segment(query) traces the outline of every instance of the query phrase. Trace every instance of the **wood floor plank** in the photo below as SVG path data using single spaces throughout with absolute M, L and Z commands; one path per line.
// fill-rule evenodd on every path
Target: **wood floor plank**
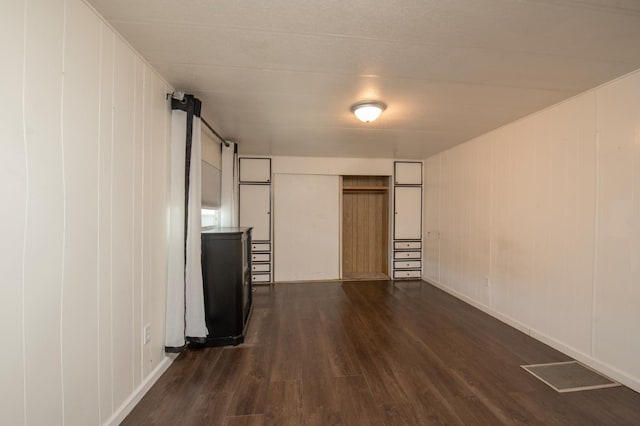
M 349 336 L 353 341 L 356 353 L 363 373 L 368 383 L 372 393 L 377 403 L 399 402 L 404 403 L 408 402 L 406 397 L 392 369 L 393 355 L 387 341 L 395 339 L 388 328 L 387 323 L 382 315 L 384 311 L 377 311 L 352 291 L 352 286 L 345 282 L 345 293 L 350 300 L 352 312 L 345 315 L 345 320 L 343 324 Z M 376 342 L 386 342 L 380 345 Z M 364 285 L 370 285 L 369 281 Z
M 251 356 L 252 348 L 247 348 L 237 347 L 239 348 L 228 347 L 223 350 L 217 364 L 217 374 L 213 375 L 212 379 L 209 384 L 211 391 L 216 392 L 233 393 L 236 389 L 244 375 L 248 370 L 247 365 Z
M 154 425 L 173 424 L 180 420 L 186 410 L 191 410 L 200 398 L 209 399 L 214 398 L 221 399 L 220 395 L 205 391 L 209 375 L 214 368 L 223 352 L 223 348 L 208 348 L 203 350 L 186 352 L 177 358 L 171 366 L 171 374 L 166 374 L 162 376 L 122 424 L 129 425 L 150 424 Z
M 381 412 L 380 408 L 375 402 L 364 376 L 346 376 L 335 378 L 335 392 L 344 425 L 363 426 L 373 426 L 384 425 L 384 421 Z
M 205 424 L 210 425 L 219 425 L 223 424 L 228 407 L 232 394 L 224 392 L 212 393 L 203 388 L 197 396 L 191 399 L 191 403 L 183 410 L 172 412 L 168 415 L 160 419 L 154 424 L 165 425 L 175 425 L 196 426 Z M 138 423 L 146 425 L 148 423 Z
M 264 426 L 265 420 L 263 415 L 247 415 L 245 416 L 234 416 L 225 418 L 224 426 Z
M 330 355 L 327 349 L 326 337 L 321 333 L 321 326 L 319 321 L 306 321 L 302 324 L 303 330 L 303 334 L 307 336 L 314 336 L 314 338 L 304 340 L 302 351 L 303 355 L 302 358 L 303 368 L 302 372 L 303 384 L 303 406 L 305 410 L 311 407 L 320 407 L 330 409 L 336 409 L 337 407 L 334 390 L 333 372 L 331 366 L 330 359 Z
M 273 381 L 269 383 L 267 399 L 267 407 L 265 415 L 265 425 L 272 426 L 297 426 L 302 424 L 302 385 L 301 381 Z
M 296 312 L 283 309 L 273 320 L 275 331 L 271 347 L 271 366 L 270 377 L 271 381 L 289 381 L 302 379 L 302 337 Z
M 326 338 L 326 345 L 330 364 L 334 376 L 339 377 L 344 376 L 361 375 L 362 371 L 353 340 L 347 333 L 341 323 L 341 312 L 332 307 L 320 310 L 319 314 L 322 328 L 321 332 Z
M 254 315 L 249 326 L 246 344 L 235 347 L 190 350 L 180 355 L 124 421 L 124 425 L 292 425 L 412 425 L 435 424 L 460 425 L 575 425 L 640 425 L 640 395 L 625 387 L 564 394 L 559 394 L 523 370 L 519 365 L 568 360 L 566 356 L 424 282 L 357 281 L 359 282 L 281 284 L 254 292 Z
M 510 424 L 499 418 L 475 396 L 469 396 L 471 397 L 458 398 L 454 398 L 451 402 L 457 414 L 462 420 L 463 424 L 468 425 L 505 425 Z
M 391 403 L 391 404 L 382 404 L 382 410 L 386 425 L 387 424 L 397 426 L 408 426 L 424 424 L 415 407 L 409 403 Z
M 331 408 L 319 407 L 313 407 L 303 411 L 303 419 L 301 424 L 307 426 L 339 426 L 344 425 L 340 412 Z
M 272 341 L 272 336 L 274 329 L 273 322 L 275 316 L 272 307 L 254 307 L 252 311 L 250 321 L 253 326 L 248 328 L 245 338 L 245 344 L 249 346 L 250 345 L 269 346 Z M 270 287 L 264 285 L 259 291 L 271 291 Z
M 464 424 L 461 418 L 457 415 L 456 410 L 451 401 L 457 397 L 445 396 L 446 389 L 439 388 L 433 384 L 432 380 L 423 371 L 416 369 L 412 374 L 400 374 L 397 376 L 399 381 L 410 401 L 419 413 L 421 418 L 428 424 L 439 424 L 460 425 Z
M 256 346 L 246 348 L 247 355 L 241 368 L 237 385 L 234 390 L 227 412 L 227 416 L 243 416 L 255 414 L 263 414 L 265 411 L 267 391 L 269 380 L 269 371 L 270 365 L 269 361 L 270 353 L 264 347 Z

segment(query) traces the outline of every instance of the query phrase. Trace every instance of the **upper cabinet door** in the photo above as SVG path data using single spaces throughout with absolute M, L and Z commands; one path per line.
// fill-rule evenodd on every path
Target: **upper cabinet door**
M 422 238 L 422 188 L 417 186 L 411 187 L 400 187 L 394 187 L 394 239 L 413 239 L 418 240 Z
M 271 158 L 239 158 L 239 179 L 241 183 L 270 183 L 271 179 Z
M 395 162 L 394 181 L 396 185 L 422 185 L 422 162 Z

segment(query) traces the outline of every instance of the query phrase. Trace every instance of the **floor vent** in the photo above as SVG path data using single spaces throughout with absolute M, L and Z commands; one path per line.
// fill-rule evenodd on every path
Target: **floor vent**
M 576 361 L 569 361 L 567 362 L 561 362 L 542 364 L 526 365 L 520 366 L 559 393 L 580 391 L 606 388 L 620 386 L 620 384 L 583 365 Z

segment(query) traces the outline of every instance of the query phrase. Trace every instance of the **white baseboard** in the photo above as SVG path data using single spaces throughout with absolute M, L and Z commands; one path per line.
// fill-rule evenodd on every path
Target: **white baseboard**
M 169 367 L 174 359 L 166 356 L 149 375 L 134 391 L 115 411 L 111 417 L 104 422 L 104 426 L 115 426 L 119 425 L 140 401 L 149 390 Z
M 632 376 L 616 368 L 574 348 L 523 323 L 499 312 L 490 307 L 475 300 L 443 284 L 431 279 L 427 279 L 423 278 L 424 281 L 440 289 L 488 314 L 512 327 L 549 346 L 573 358 L 630 388 L 637 392 L 640 392 L 640 379 Z

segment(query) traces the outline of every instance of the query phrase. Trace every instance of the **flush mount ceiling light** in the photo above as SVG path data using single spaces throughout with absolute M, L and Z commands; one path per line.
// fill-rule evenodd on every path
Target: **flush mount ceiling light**
M 355 104 L 351 106 L 351 110 L 360 121 L 367 123 L 375 121 L 386 108 L 386 104 L 378 101 L 363 101 Z

